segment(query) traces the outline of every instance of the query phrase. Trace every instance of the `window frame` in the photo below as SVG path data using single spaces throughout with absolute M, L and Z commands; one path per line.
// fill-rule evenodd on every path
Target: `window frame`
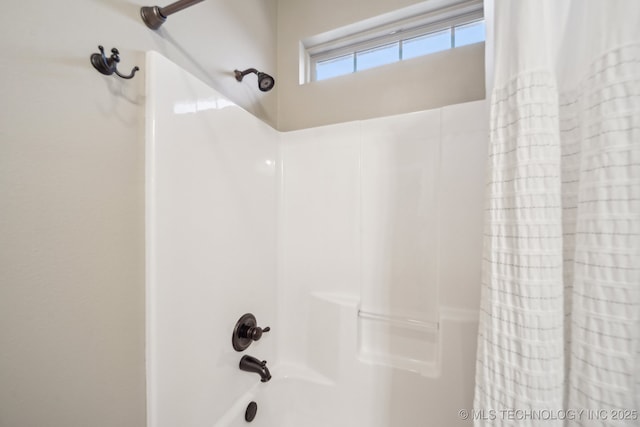
M 306 78 L 300 83 L 307 83 L 326 80 L 333 78 L 317 80 L 316 69 L 318 63 L 348 55 L 353 55 L 353 71 L 342 75 L 352 74 L 361 71 L 357 69 L 357 53 L 393 43 L 399 43 L 399 60 L 391 63 L 403 61 L 402 54 L 402 45 L 403 41 L 417 37 L 435 33 L 448 29 L 451 31 L 451 40 L 450 49 L 455 47 L 455 27 L 470 24 L 484 20 L 483 1 L 472 0 L 465 3 L 463 7 L 457 6 L 427 13 L 351 34 L 311 46 L 302 45 Z

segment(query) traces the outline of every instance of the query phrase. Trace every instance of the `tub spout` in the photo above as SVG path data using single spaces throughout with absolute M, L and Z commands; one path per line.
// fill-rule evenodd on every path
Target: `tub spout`
M 266 382 L 271 379 L 271 375 L 269 370 L 266 365 L 268 361 L 261 361 L 249 355 L 246 355 L 241 358 L 239 365 L 240 370 L 257 373 L 261 376 L 261 382 Z

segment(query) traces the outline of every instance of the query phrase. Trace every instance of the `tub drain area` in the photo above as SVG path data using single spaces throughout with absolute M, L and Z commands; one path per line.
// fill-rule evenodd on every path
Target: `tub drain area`
M 245 414 L 245 421 L 249 422 L 253 421 L 256 415 L 257 411 L 257 404 L 255 401 L 251 401 L 253 402 L 250 402 L 246 409 Z

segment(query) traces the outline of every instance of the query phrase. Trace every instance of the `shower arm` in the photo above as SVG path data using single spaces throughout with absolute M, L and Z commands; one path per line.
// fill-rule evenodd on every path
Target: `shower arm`
M 180 0 L 161 8 L 157 6 L 145 6 L 140 9 L 140 13 L 143 21 L 148 27 L 154 30 L 158 29 L 166 20 L 168 16 L 205 0 Z

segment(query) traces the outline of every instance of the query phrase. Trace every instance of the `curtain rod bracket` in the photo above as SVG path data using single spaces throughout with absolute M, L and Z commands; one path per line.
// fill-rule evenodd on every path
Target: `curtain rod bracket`
M 205 0 L 179 0 L 165 7 L 153 6 L 145 6 L 140 9 L 140 14 L 143 21 L 150 29 L 157 30 L 166 21 L 168 16 Z
M 159 6 L 154 6 L 150 7 L 146 6 L 140 9 L 141 18 L 147 26 L 151 29 L 155 30 L 159 28 L 165 22 L 167 18 L 161 14 Z

